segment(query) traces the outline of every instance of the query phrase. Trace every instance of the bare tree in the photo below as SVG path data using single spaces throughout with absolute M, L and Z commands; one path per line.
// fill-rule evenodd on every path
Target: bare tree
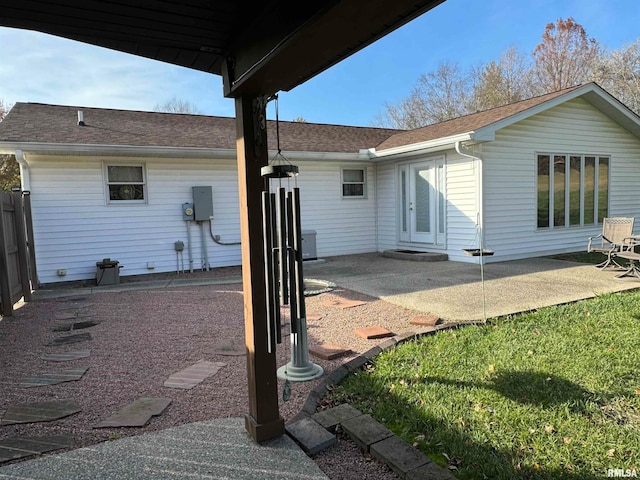
M 0 154 L 0 190 L 10 191 L 13 186 L 20 186 L 20 172 L 19 165 L 16 160 L 14 155 Z M 0 99 L 0 123 L 9 112 L 12 106 L 4 102 L 4 99 Z
M 477 68 L 472 71 L 472 77 L 474 81 L 473 89 L 468 108 L 471 113 L 497 107 L 516 102 L 533 96 L 535 90 L 530 62 L 517 49 L 512 47 L 501 54 L 498 62 L 492 61 L 488 64 Z
M 375 123 L 380 126 L 405 129 L 411 129 L 451 119 L 467 113 L 466 105 L 470 82 L 469 77 L 463 74 L 457 63 L 445 62 L 440 64 L 436 70 L 420 76 L 416 85 L 409 96 L 395 105 L 385 104 L 385 110 L 377 119 Z
M 154 111 L 159 112 L 171 113 L 192 114 L 201 114 L 202 112 L 198 109 L 196 105 L 188 101 L 180 99 L 174 96 L 172 99 L 168 100 L 163 103 L 159 103 L 154 106 Z
M 588 37 L 584 28 L 570 17 L 566 20 L 558 19 L 556 23 L 548 23 L 542 37 L 542 42 L 534 49 L 533 56 L 535 61 L 534 74 L 541 93 L 556 91 L 575 85 L 590 81 L 593 66 L 598 57 L 600 49 L 598 42 L 594 39 Z
M 624 46 L 609 53 L 603 53 L 598 59 L 594 73 L 593 79 L 628 107 L 640 115 L 640 38 L 633 43 Z
M 308 123 L 308 122 L 305 118 L 301 116 L 298 116 L 292 120 L 293 122 L 304 123 Z

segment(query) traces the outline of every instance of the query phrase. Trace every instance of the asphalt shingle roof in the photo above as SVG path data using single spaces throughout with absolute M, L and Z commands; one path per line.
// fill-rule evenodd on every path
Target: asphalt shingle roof
M 52 105 L 33 103 L 16 103 L 0 126 L 0 142 L 50 143 L 55 144 L 153 146 L 235 149 L 236 145 L 235 118 L 184 114 L 178 114 Z M 280 122 L 280 143 L 282 151 L 356 153 L 362 149 L 374 148 L 378 151 L 419 143 L 474 131 L 539 105 L 580 87 L 576 86 L 559 91 L 462 117 L 412 130 L 402 130 L 296 122 Z M 276 149 L 275 121 L 268 121 L 268 140 L 270 149 Z M 77 126 L 77 110 L 83 110 L 85 126 Z
M 134 111 L 27 103 L 16 103 L 4 121 L 0 122 L 0 141 L 15 142 L 93 145 L 116 145 L 214 148 L 236 149 L 236 130 L 234 118 L 197 115 Z M 361 149 L 373 148 L 399 130 L 390 129 L 319 124 L 299 122 L 280 122 L 281 149 L 287 151 L 356 153 Z M 269 148 L 276 149 L 275 121 L 268 121 Z M 77 126 L 77 110 L 83 110 L 85 126 Z
M 563 90 L 517 102 L 512 104 L 464 116 L 412 130 L 397 132 L 376 147 L 377 151 L 419 143 L 469 132 L 482 128 L 555 98 L 579 87 L 575 86 Z

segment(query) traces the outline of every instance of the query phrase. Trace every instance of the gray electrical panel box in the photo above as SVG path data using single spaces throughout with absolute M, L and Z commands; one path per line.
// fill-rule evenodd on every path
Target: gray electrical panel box
M 210 219 L 213 215 L 213 211 L 212 186 L 192 186 L 193 198 L 193 202 L 195 218 L 195 221 L 205 221 Z

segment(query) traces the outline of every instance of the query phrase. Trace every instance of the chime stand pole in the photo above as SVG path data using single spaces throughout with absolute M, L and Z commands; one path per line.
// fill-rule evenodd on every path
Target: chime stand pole
M 245 338 L 247 350 L 247 369 L 249 400 L 249 413 L 245 415 L 245 428 L 255 441 L 261 442 L 284 434 L 284 419 L 279 415 L 275 352 L 268 352 L 267 323 L 267 302 L 265 288 L 265 256 L 262 227 L 262 193 L 264 183 L 260 169 L 268 163 L 266 123 L 266 97 L 261 95 L 246 95 L 235 99 L 240 216 L 245 329 Z

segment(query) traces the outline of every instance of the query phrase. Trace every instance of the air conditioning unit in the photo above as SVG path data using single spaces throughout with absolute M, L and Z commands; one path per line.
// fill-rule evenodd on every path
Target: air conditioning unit
M 306 231 L 302 231 L 301 235 L 302 239 L 302 260 L 317 260 L 316 237 L 316 231 L 312 230 L 308 230 Z

